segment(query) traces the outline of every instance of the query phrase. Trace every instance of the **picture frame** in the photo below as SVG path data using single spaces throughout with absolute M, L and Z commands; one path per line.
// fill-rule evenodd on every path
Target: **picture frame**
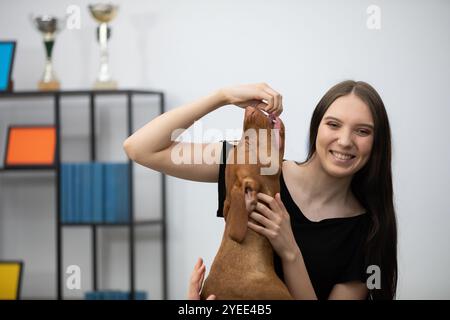
M 17 300 L 21 299 L 21 292 L 23 273 L 24 261 L 0 260 L 0 300 Z
M 0 43 L 0 92 L 9 92 L 13 90 L 12 74 L 15 54 L 16 45 L 16 41 L 5 41 L 1 40 Z
M 51 167 L 55 165 L 56 145 L 56 129 L 54 125 L 14 125 L 8 127 L 4 164 L 4 168 L 18 168 L 41 167 Z

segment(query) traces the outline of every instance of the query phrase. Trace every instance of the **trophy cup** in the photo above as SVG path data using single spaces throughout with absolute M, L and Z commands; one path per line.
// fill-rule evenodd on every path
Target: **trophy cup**
M 45 15 L 39 16 L 35 16 L 31 15 L 30 17 L 34 26 L 42 33 L 46 52 L 46 61 L 44 71 L 42 78 L 38 83 L 38 88 L 43 91 L 52 90 L 57 90 L 60 88 L 60 84 L 54 73 L 52 61 L 52 53 L 54 45 L 55 39 L 56 34 L 61 30 L 65 22 L 65 18 L 58 18 L 53 16 Z
M 100 45 L 100 67 L 94 87 L 96 89 L 117 89 L 117 81 L 112 80 L 109 69 L 108 54 L 108 49 L 107 42 L 111 35 L 111 29 L 107 24 L 117 15 L 118 6 L 110 4 L 97 3 L 99 4 L 88 5 L 88 7 L 92 16 L 99 24 L 97 28 L 97 39 Z

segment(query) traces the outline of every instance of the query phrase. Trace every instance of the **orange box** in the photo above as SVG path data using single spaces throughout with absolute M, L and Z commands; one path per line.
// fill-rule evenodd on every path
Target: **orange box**
M 55 126 L 15 126 L 9 128 L 6 154 L 5 159 L 5 167 L 10 166 L 53 165 L 55 161 L 56 131 Z

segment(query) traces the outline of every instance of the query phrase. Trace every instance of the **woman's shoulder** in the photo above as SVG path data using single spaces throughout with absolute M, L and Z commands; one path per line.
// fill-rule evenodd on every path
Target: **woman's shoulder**
M 295 169 L 299 167 L 298 166 L 300 163 L 294 160 L 287 159 L 283 159 L 282 161 L 281 170 L 282 168 L 281 173 L 285 175 L 291 175 L 295 174 Z

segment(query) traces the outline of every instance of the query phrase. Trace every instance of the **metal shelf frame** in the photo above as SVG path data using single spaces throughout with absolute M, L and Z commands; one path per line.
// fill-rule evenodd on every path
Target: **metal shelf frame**
M 90 150 L 90 161 L 96 161 L 95 116 L 97 96 L 112 96 L 117 95 L 126 97 L 126 118 L 128 135 L 133 134 L 133 96 L 140 95 L 157 96 L 159 100 L 159 111 L 161 115 L 165 110 L 165 102 L 164 93 L 160 91 L 126 89 L 128 90 L 69 90 L 47 91 L 32 91 L 0 92 L 0 99 L 12 99 L 46 97 L 53 98 L 54 122 L 56 134 L 55 162 L 53 166 L 29 166 L 0 168 L 0 173 L 6 172 L 35 171 L 55 171 L 55 179 L 56 237 L 55 241 L 56 251 L 56 285 L 57 299 L 61 301 L 63 297 L 62 246 L 63 237 L 62 232 L 64 227 L 86 227 L 91 228 L 92 236 L 92 287 L 94 291 L 98 290 L 97 241 L 97 229 L 103 227 L 127 227 L 129 231 L 129 275 L 130 299 L 134 299 L 136 285 L 135 268 L 135 227 L 161 225 L 162 259 L 162 283 L 163 299 L 167 300 L 167 237 L 166 214 L 166 175 L 161 172 L 161 219 L 134 221 L 133 184 L 133 174 L 134 166 L 132 161 L 128 159 L 129 167 L 130 184 L 129 195 L 130 200 L 129 215 L 129 223 L 107 224 L 109 223 L 62 223 L 60 218 L 61 206 L 60 186 L 62 177 L 60 172 L 61 164 L 61 98 L 67 96 L 89 96 Z

